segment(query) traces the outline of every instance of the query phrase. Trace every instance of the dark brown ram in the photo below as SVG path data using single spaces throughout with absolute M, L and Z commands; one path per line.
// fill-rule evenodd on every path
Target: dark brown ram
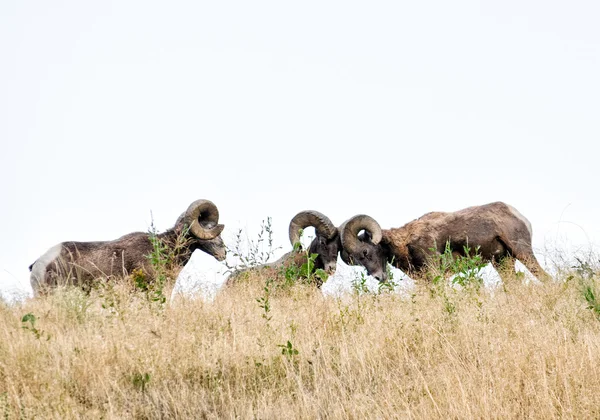
M 447 241 L 453 254 L 464 255 L 465 245 L 473 250 L 477 247 L 483 259 L 492 263 L 497 270 L 501 264 L 507 269 L 498 271 L 505 280 L 515 273 L 514 259 L 521 261 L 533 275 L 545 281 L 549 276 L 540 265 L 534 255 L 532 247 L 532 228 L 530 222 L 513 207 L 502 202 L 496 202 L 484 205 L 471 207 L 455 212 L 431 212 L 401 227 L 383 230 L 374 219 L 366 215 L 357 215 L 347 221 L 340 229 L 344 260 L 353 264 L 365 266 L 368 273 L 380 281 L 387 281 L 387 272 L 386 268 L 388 261 L 411 277 L 420 278 L 432 253 L 431 249 L 443 254 Z
M 341 243 L 339 233 L 337 228 L 326 215 L 314 210 L 306 210 L 300 212 L 291 220 L 288 231 L 290 242 L 293 248 L 300 240 L 301 231 L 309 227 L 315 227 L 315 237 L 309 245 L 307 252 L 311 254 L 317 254 L 314 264 L 316 269 L 322 269 L 329 274 L 335 273 L 338 253 L 341 248 Z M 292 250 L 284 255 L 274 262 L 247 269 L 243 269 L 232 274 L 226 283 L 230 284 L 235 283 L 243 273 L 247 273 L 250 270 L 271 270 L 274 278 L 284 269 L 293 264 L 299 266 L 306 262 L 306 256 L 304 252 L 300 252 L 296 250 Z
M 116 276 L 126 276 L 139 268 L 149 280 L 153 280 L 153 272 L 148 257 L 154 249 L 148 232 L 134 232 L 111 241 L 83 242 L 63 242 L 52 247 L 29 267 L 31 272 L 30 281 L 35 295 L 49 288 L 62 284 L 75 284 L 86 287 L 95 279 Z M 208 200 L 201 199 L 192 203 L 178 219 L 174 227 L 155 236 L 165 245 L 169 247 L 177 265 L 182 266 L 186 264 L 194 250 L 199 249 L 213 256 L 221 262 L 226 256 L 226 247 L 220 235 L 225 225 L 218 224 L 219 213 L 215 204 Z

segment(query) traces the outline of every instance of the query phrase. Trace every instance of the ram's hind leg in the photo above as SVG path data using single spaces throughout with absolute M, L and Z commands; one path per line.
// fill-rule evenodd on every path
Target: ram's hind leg
M 523 241 L 514 241 L 517 243 L 511 244 L 512 255 L 518 260 L 539 280 L 544 282 L 552 278 L 541 266 L 535 256 L 532 248 L 530 244 Z
M 493 267 L 498 273 L 502 281 L 505 286 L 509 283 L 514 281 L 517 276 L 515 266 L 515 259 L 511 256 L 507 254 L 507 255 L 500 257 L 493 258 L 491 262 Z
M 524 264 L 527 269 L 539 280 L 544 282 L 551 279 L 551 277 L 540 265 L 532 251 L 528 254 L 521 254 L 516 256 L 517 259 Z
M 503 284 L 505 285 L 509 282 L 512 282 L 516 278 L 515 261 L 511 255 L 509 247 L 505 243 L 505 242 L 498 237 L 496 237 L 489 243 L 489 247 L 487 248 L 485 258 L 488 259 L 501 278 Z

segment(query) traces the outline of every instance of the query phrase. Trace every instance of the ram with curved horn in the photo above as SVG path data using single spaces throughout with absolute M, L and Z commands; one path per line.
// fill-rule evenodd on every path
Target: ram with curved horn
M 310 244 L 307 251 L 311 254 L 317 254 L 315 261 L 315 268 L 324 270 L 329 274 L 335 272 L 338 254 L 341 244 L 337 228 L 328 217 L 318 211 L 310 210 L 299 212 L 291 221 L 288 230 L 290 242 L 294 248 L 300 241 L 301 232 L 308 227 L 315 227 L 315 237 Z
M 47 289 L 58 285 L 71 284 L 87 287 L 96 279 L 117 276 L 126 276 L 136 270 L 140 270 L 150 282 L 154 279 L 154 272 L 148 259 L 153 250 L 152 234 L 143 232 L 134 232 L 111 241 L 83 242 L 62 242 L 51 248 L 29 267 L 31 272 L 30 279 L 34 294 L 39 294 Z M 224 227 L 219 221 L 219 212 L 215 204 L 208 200 L 201 199 L 191 203 L 187 210 L 179 216 L 174 227 L 162 233 L 156 234 L 156 238 L 168 249 L 164 251 L 171 255 L 175 265 L 181 267 L 187 263 L 193 251 L 199 249 L 213 256 L 221 262 L 226 256 L 226 247 L 220 235 Z
M 369 274 L 382 282 L 387 280 L 387 263 L 389 262 L 412 277 L 422 277 L 432 251 L 444 253 L 447 242 L 453 254 L 463 255 L 466 246 L 473 250 L 477 248 L 484 261 L 491 262 L 498 271 L 500 263 L 504 269 L 499 272 L 504 282 L 514 276 L 516 259 L 522 262 L 532 274 L 542 280 L 550 278 L 536 259 L 532 247 L 532 230 L 531 223 L 513 207 L 501 202 L 496 202 L 485 205 L 471 207 L 455 212 L 431 212 L 399 228 L 382 229 L 374 219 L 366 215 L 357 215 L 347 221 L 340 229 L 343 254 L 350 263 L 364 266 Z
M 300 243 L 301 232 L 308 227 L 315 227 L 315 237 L 308 247 L 307 252 L 311 254 L 317 254 L 314 264 L 316 269 L 322 269 L 329 274 L 335 273 L 338 253 L 341 248 L 341 243 L 339 233 L 337 228 L 326 215 L 314 210 L 306 210 L 300 212 L 293 217 L 289 225 L 288 233 L 291 245 L 294 249 L 284 255 L 274 262 L 265 264 L 248 269 L 243 269 L 232 274 L 227 283 L 231 284 L 235 282 L 241 274 L 251 269 L 255 269 L 259 270 L 268 269 L 273 271 L 272 275 L 275 277 L 285 268 L 293 264 L 299 266 L 306 262 L 306 255 L 298 249 L 296 244 Z

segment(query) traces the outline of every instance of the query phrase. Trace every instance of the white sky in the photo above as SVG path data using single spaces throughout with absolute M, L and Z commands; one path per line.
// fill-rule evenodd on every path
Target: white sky
M 600 130 L 600 3 L 592 1 L 408 1 L 203 2 L 193 1 L 1 1 L 0 6 L 0 289 L 29 288 L 28 265 L 53 245 L 64 240 L 109 240 L 133 231 L 147 231 L 152 210 L 156 225 L 162 230 L 173 225 L 178 215 L 196 198 L 209 198 L 219 206 L 226 242 L 240 226 L 256 231 L 261 220 L 272 215 L 277 243 L 287 249 L 287 225 L 294 214 L 303 209 L 318 209 L 338 224 L 357 213 L 370 214 L 384 227 L 397 227 L 431 210 L 448 211 L 499 200 L 512 204 L 532 221 L 536 248 L 560 241 L 586 246 L 600 241 L 598 170 Z

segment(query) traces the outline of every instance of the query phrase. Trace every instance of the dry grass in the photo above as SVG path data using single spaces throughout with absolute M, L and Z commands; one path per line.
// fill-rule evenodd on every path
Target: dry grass
M 246 282 L 224 290 L 214 302 L 186 301 L 160 309 L 158 304 L 148 304 L 143 295 L 118 286 L 88 295 L 70 288 L 52 295 L 14 305 L 0 304 L 0 414 L 8 418 L 467 418 L 600 418 L 600 322 L 581 292 L 585 276 L 575 273 L 573 278 L 551 284 L 525 285 L 517 281 L 496 293 L 420 287 L 410 299 L 393 294 L 352 296 L 342 300 L 325 297 L 311 286 L 299 285 L 286 289 L 273 288 L 269 297 L 270 311 L 266 312 L 256 298 L 265 297 L 265 279 L 256 274 Z M 35 323 L 21 321 L 26 313 L 35 314 Z M 587 276 L 588 283 L 600 279 Z

